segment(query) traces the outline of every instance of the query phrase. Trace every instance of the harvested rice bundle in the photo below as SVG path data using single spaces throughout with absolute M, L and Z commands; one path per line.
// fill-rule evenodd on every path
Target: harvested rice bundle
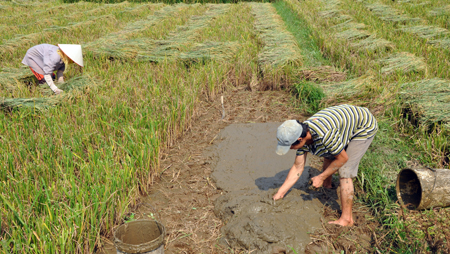
M 179 26 L 175 31 L 170 34 L 166 40 L 155 40 L 156 46 L 150 54 L 142 54 L 137 58 L 141 60 L 159 62 L 164 61 L 167 57 L 177 59 L 180 53 L 184 50 L 188 48 L 189 44 L 193 43 L 197 35 L 202 29 L 206 28 L 211 21 L 218 16 L 227 13 L 230 9 L 231 5 L 227 4 L 208 4 L 208 10 L 201 16 L 194 16 L 183 26 Z
M 321 84 L 321 85 L 327 96 L 327 97 L 340 99 L 349 97 L 353 97 L 358 94 L 364 91 L 364 86 L 373 82 L 374 78 L 373 76 L 361 76 L 361 77 L 342 82 L 337 82 L 325 84 Z
M 450 5 L 446 5 L 446 6 L 433 9 L 428 12 L 427 16 L 431 17 L 436 16 L 441 16 L 450 15 Z
M 449 34 L 450 33 L 447 29 L 433 26 L 425 26 L 421 25 L 419 26 L 405 27 L 398 29 L 401 30 L 401 31 L 414 34 L 424 39 L 428 39 L 440 36 Z
M 79 28 L 83 28 L 84 26 L 92 24 L 97 22 L 101 20 L 106 20 L 108 19 L 113 20 L 115 19 L 114 15 L 102 15 L 104 16 L 94 17 L 93 17 L 85 21 L 74 23 L 70 25 L 66 26 L 52 26 L 42 30 L 45 31 L 68 31 Z
M 431 40 L 427 41 L 428 44 L 435 45 L 437 47 L 445 49 L 450 49 L 450 39 L 446 38 L 442 38 L 444 39 Z
M 49 87 L 45 85 L 41 86 L 42 93 L 50 97 L 38 98 L 0 98 L 0 109 L 6 110 L 10 111 L 17 108 L 30 107 L 34 108 L 38 110 L 44 110 L 54 106 L 60 103 L 60 102 L 69 100 L 77 96 L 81 93 L 84 88 L 88 87 L 92 87 L 96 84 L 94 80 L 88 77 L 81 76 L 73 78 L 63 84 L 58 86 L 65 92 L 55 96 L 51 96 L 53 93 Z
M 258 55 L 258 61 L 263 71 L 267 69 L 281 68 L 287 65 L 301 65 L 301 61 L 302 57 L 300 53 L 300 50 L 293 35 L 286 30 L 284 23 L 276 12 L 275 8 L 271 4 L 265 3 L 250 3 L 251 11 L 255 18 L 255 28 L 259 33 L 259 38 L 264 42 L 264 47 Z
M 370 52 L 383 52 L 395 49 L 395 45 L 391 42 L 381 38 L 376 38 L 376 36 L 372 35 L 371 36 L 367 38 L 350 44 L 350 46 L 358 52 L 363 52 L 361 51 Z
M 400 14 L 398 10 L 396 10 L 389 6 L 382 4 L 369 4 L 365 6 L 382 20 L 394 23 L 400 23 L 404 24 L 410 22 L 418 22 L 423 21 L 419 18 L 412 18 L 407 16 L 403 14 Z
M 329 10 L 327 11 L 322 11 L 318 13 L 319 16 L 328 19 L 332 19 L 336 22 L 338 23 L 345 22 L 353 20 L 354 19 L 350 16 L 345 14 L 342 14 L 341 10 Z
M 348 41 L 352 41 L 364 39 L 369 37 L 370 35 L 371 34 L 367 32 L 362 30 L 353 29 L 349 29 L 344 31 L 336 33 L 335 36 L 335 37 L 339 39 L 343 39 Z
M 34 76 L 33 74 L 28 67 L 24 68 L 3 68 L 0 73 L 0 85 L 1 89 L 7 91 L 11 92 L 15 90 L 17 87 L 18 83 L 23 83 L 25 82 L 32 81 Z
M 157 43 L 156 41 L 151 39 L 145 38 L 137 38 L 139 39 L 125 40 L 118 40 L 106 45 L 99 45 L 94 51 L 93 49 L 93 54 L 97 56 L 104 56 L 109 58 L 120 59 L 132 59 L 136 58 L 140 54 L 148 54 L 156 47 Z
M 324 5 L 325 9 L 329 9 L 327 10 L 338 8 L 342 3 L 338 0 L 321 0 L 322 4 Z
M 181 10 L 189 6 L 185 4 L 177 4 L 175 5 L 166 6 L 161 9 L 157 11 L 152 15 L 148 16 L 146 19 L 137 21 L 127 25 L 123 30 L 113 33 L 107 35 L 97 40 L 92 42 L 85 45 L 85 49 L 96 52 L 98 47 L 106 48 L 110 45 L 118 40 L 126 40 L 134 35 L 138 34 L 146 30 L 165 19 L 174 15 Z
M 420 123 L 429 125 L 437 123 L 443 124 L 448 128 L 450 128 L 450 80 L 434 79 L 428 79 L 410 83 L 406 83 L 401 86 L 402 90 L 399 95 L 402 100 L 404 107 L 411 111 L 413 115 Z
M 190 62 L 203 62 L 211 60 L 218 60 L 220 61 L 229 59 L 235 56 L 237 52 L 241 46 L 238 42 L 207 42 L 195 44 L 189 52 L 180 54 L 179 59 Z
M 333 26 L 331 28 L 338 31 L 342 31 L 350 29 L 362 30 L 366 28 L 366 25 L 362 23 L 357 23 L 351 20 L 348 20 L 344 22 Z
M 414 72 L 426 71 L 427 66 L 422 57 L 417 57 L 413 54 L 406 52 L 401 52 L 396 54 L 392 55 L 377 61 L 383 66 L 381 69 L 381 73 L 386 74 L 391 74 L 398 71 L 403 73 Z
M 12 39 L 5 41 L 3 45 L 0 45 L 0 56 L 4 57 L 7 53 L 11 54 L 17 49 L 23 47 L 28 47 L 33 45 L 38 44 L 41 39 L 49 36 L 49 32 L 41 31 L 43 32 L 34 33 L 26 35 L 19 35 Z

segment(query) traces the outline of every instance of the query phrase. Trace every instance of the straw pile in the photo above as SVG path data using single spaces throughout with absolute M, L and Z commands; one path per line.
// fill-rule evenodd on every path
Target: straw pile
M 1 89 L 6 91 L 11 92 L 16 89 L 16 88 L 19 82 L 20 83 L 29 82 L 33 80 L 34 75 L 33 74 L 28 67 L 23 67 L 25 68 L 3 68 L 0 73 L 0 85 Z
M 338 0 L 321 0 L 321 2 L 325 5 L 326 9 L 333 9 L 338 8 L 341 4 L 342 3 Z
M 402 100 L 404 107 L 412 112 L 412 116 L 417 119 L 420 123 L 429 125 L 437 123 L 445 125 L 448 128 L 450 128 L 450 80 L 434 79 L 428 79 L 410 83 L 406 83 L 401 86 L 402 90 L 399 95 Z
M 361 51 L 368 52 L 382 52 L 392 50 L 395 48 L 395 45 L 391 42 L 381 38 L 377 38 L 373 35 L 371 35 L 371 36 L 363 40 L 361 40 L 357 42 L 351 43 L 350 46 L 358 52 L 363 52 Z
M 39 32 L 26 35 L 21 35 L 14 38 L 6 41 L 3 45 L 0 45 L 0 56 L 3 56 L 7 54 L 15 51 L 16 49 L 21 48 L 28 46 L 29 47 L 33 46 L 38 43 L 44 38 L 49 37 L 52 32 L 59 31 L 69 31 L 73 29 L 82 28 L 87 25 L 92 24 L 104 19 L 114 19 L 114 15 L 105 15 L 98 17 L 94 17 L 86 21 L 75 23 L 71 25 L 67 26 L 52 26 L 45 29 Z
M 218 16 L 227 13 L 230 9 L 231 5 L 227 4 L 208 4 L 208 10 L 201 16 L 192 16 L 184 26 L 180 26 L 174 31 L 170 33 L 167 39 L 157 41 L 158 46 L 153 50 L 151 54 L 154 59 L 158 61 L 158 59 L 163 59 L 166 57 L 176 57 L 184 48 L 188 47 L 189 44 L 194 42 L 198 32 L 207 27 L 212 20 Z
M 251 3 L 251 12 L 255 17 L 255 28 L 259 35 L 260 38 L 264 44 L 264 47 L 258 55 L 258 63 L 262 70 L 277 68 L 281 68 L 287 65 L 301 65 L 301 61 L 302 57 L 300 53 L 300 50 L 293 35 L 286 30 L 284 23 L 276 12 L 275 8 L 270 3 Z
M 334 36 L 338 39 L 346 40 L 346 41 L 350 42 L 349 46 L 353 49 L 354 52 L 373 52 L 388 51 L 393 49 L 396 46 L 391 42 L 381 38 L 376 38 L 376 35 L 371 35 L 368 31 L 364 30 L 366 28 L 366 24 L 354 22 L 352 17 L 345 15 L 341 14 L 340 11 L 334 10 L 321 14 L 342 22 L 338 24 L 331 27 L 333 30 L 337 31 Z
M 422 57 L 417 57 L 411 53 L 405 52 L 400 52 L 377 61 L 383 66 L 381 69 L 381 73 L 386 74 L 391 74 L 397 72 L 407 73 L 410 72 L 417 72 L 426 71 L 426 64 Z
M 206 42 L 204 43 L 196 43 L 189 52 L 184 53 L 173 53 L 169 56 L 176 57 L 171 60 L 176 60 L 183 61 L 187 63 L 203 63 L 207 61 L 214 60 L 221 61 L 229 59 L 236 55 L 237 52 L 240 48 L 240 44 L 237 42 Z M 149 55 L 139 54 L 137 59 L 141 61 L 147 61 L 158 62 L 165 61 L 168 56 L 155 55 L 153 54 Z M 177 52 L 180 50 L 178 48 Z
M 124 41 L 146 30 L 165 19 L 169 17 L 174 15 L 182 9 L 188 6 L 185 4 L 176 4 L 178 5 L 167 6 L 157 11 L 152 15 L 148 16 L 146 20 L 140 20 L 127 25 L 123 30 L 113 33 L 107 35 L 97 40 L 87 44 L 83 47 L 87 50 L 93 51 L 95 55 L 95 53 L 104 54 L 102 53 L 109 48 L 114 51 L 114 47 L 110 47 L 111 43 L 120 43 L 124 44 L 123 40 Z M 121 40 L 123 42 L 117 42 Z
M 104 20 L 109 19 L 114 20 L 116 16 L 108 14 L 110 15 L 105 15 L 97 17 L 92 17 L 85 21 L 74 23 L 70 25 L 66 26 L 51 26 L 47 28 L 43 29 L 43 31 L 68 31 L 79 28 L 82 28 L 86 26 L 91 24 L 96 23 L 101 20 Z
M 48 37 L 49 33 L 48 32 L 42 31 L 42 32 L 27 34 L 29 35 L 19 35 L 12 39 L 6 41 L 1 45 L 0 46 L 0 56 L 4 57 L 7 53 L 12 54 L 16 49 L 37 44 L 41 41 L 42 38 Z
M 445 7 L 436 8 L 432 10 L 429 11 L 427 15 L 431 17 L 436 16 L 446 16 L 450 15 L 450 5 L 446 5 Z
M 44 95 L 48 95 L 50 97 L 36 98 L 0 98 L 0 109 L 8 111 L 19 108 L 30 107 L 34 108 L 38 110 L 44 110 L 54 106 L 60 103 L 60 102 L 69 100 L 77 96 L 84 88 L 89 86 L 91 87 L 95 85 L 95 81 L 88 77 L 80 76 L 82 77 L 76 77 L 58 86 L 58 87 L 64 91 L 64 93 L 58 95 L 52 96 L 54 94 L 46 84 L 41 85 L 41 90 Z
M 444 39 L 431 40 L 427 41 L 428 44 L 435 45 L 437 47 L 445 49 L 450 49 L 450 39 L 448 38 L 442 38 Z
M 450 33 L 447 29 L 433 26 L 427 26 L 421 25 L 419 26 L 405 27 L 398 29 L 405 32 L 414 34 L 421 38 L 426 39 L 428 39 L 440 36 L 449 34 Z
M 211 42 L 194 44 L 192 50 L 184 52 L 194 41 L 199 31 L 207 26 L 214 18 L 227 12 L 231 6 L 226 4 L 213 4 L 209 5 L 209 9 L 201 16 L 192 16 L 185 26 L 180 26 L 164 40 L 154 40 L 146 38 L 142 38 L 127 40 L 117 40 L 117 35 L 124 39 L 137 32 L 152 26 L 161 20 L 176 12 L 181 8 L 186 8 L 186 4 L 174 6 L 168 6 L 143 22 L 137 22 L 127 27 L 129 28 L 128 32 L 118 32 L 115 37 L 108 36 L 103 38 L 96 42 L 97 48 L 91 50 L 95 53 L 106 56 L 110 58 L 125 59 L 136 59 L 140 61 L 144 61 L 159 62 L 167 60 L 179 60 L 191 62 L 202 62 L 209 59 L 226 59 L 234 55 L 239 48 L 239 43 L 227 43 Z
M 359 40 L 367 38 L 371 35 L 367 32 L 363 30 L 354 29 L 352 28 L 335 34 L 336 38 L 341 39 L 343 39 L 349 41 Z
M 373 82 L 374 77 L 370 76 L 363 76 L 358 78 L 349 80 L 348 81 L 331 83 L 325 84 L 321 84 L 321 86 L 329 98 L 335 98 L 339 99 L 348 98 L 352 98 L 356 95 L 364 91 L 364 86 Z
M 362 30 L 366 28 L 366 25 L 362 23 L 357 23 L 351 20 L 347 20 L 347 21 L 341 23 L 333 26 L 331 28 L 337 31 L 342 31 L 350 29 Z
M 419 22 L 422 20 L 419 18 L 412 18 L 406 15 L 402 14 L 401 14 L 396 10 L 389 6 L 382 4 L 369 4 L 365 6 L 382 20 L 389 22 L 396 23 L 400 23 L 404 24 L 410 22 Z

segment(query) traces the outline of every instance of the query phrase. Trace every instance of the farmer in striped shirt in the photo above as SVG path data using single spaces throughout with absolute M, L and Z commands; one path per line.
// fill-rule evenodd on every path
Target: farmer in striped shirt
M 324 158 L 323 169 L 322 173 L 315 177 L 311 178 L 313 186 L 317 188 L 322 186 L 326 188 L 331 188 L 331 176 L 338 171 L 340 176 L 341 195 L 341 205 L 342 212 L 341 217 L 337 220 L 328 223 L 351 227 L 354 223 L 352 215 L 352 207 L 354 191 L 352 178 L 357 176 L 359 163 L 372 141 L 378 129 L 377 121 L 367 108 L 348 105 L 340 105 L 321 110 L 302 123 L 296 120 L 288 120 L 279 126 L 277 133 L 278 144 L 276 153 L 280 155 L 284 155 L 291 149 L 297 149 L 296 158 L 294 163 L 285 181 L 273 198 L 275 200 L 283 198 L 288 191 L 297 181 L 303 172 L 306 160 L 306 156 L 308 152 Z

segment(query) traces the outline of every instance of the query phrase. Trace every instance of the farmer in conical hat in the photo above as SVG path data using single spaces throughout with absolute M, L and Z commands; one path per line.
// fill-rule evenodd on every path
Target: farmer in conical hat
M 323 169 L 322 173 L 317 176 L 311 178 L 312 185 L 317 188 L 322 186 L 326 188 L 332 188 L 331 180 L 332 175 L 339 171 L 340 181 L 340 193 L 342 214 L 338 220 L 329 222 L 331 224 L 337 224 L 343 226 L 352 226 L 354 223 L 352 213 L 352 208 L 354 191 L 353 180 L 357 175 L 359 163 L 365 153 L 370 145 L 378 129 L 377 121 L 367 108 L 348 105 L 340 105 L 321 110 L 302 123 L 296 120 L 288 120 L 278 127 L 277 133 L 278 145 L 276 151 L 277 154 L 284 155 L 291 149 L 297 149 L 296 158 L 294 164 L 290 170 L 285 181 L 273 198 L 275 200 L 281 199 L 297 181 L 303 172 L 306 160 L 306 156 L 308 152 L 324 158 Z
M 29 49 L 22 61 L 22 63 L 28 66 L 39 81 L 40 85 L 46 82 L 55 94 L 60 94 L 62 91 L 53 82 L 55 76 L 53 72 L 57 71 L 57 82 L 61 84 L 64 80 L 63 73 L 67 65 L 71 63 L 75 63 L 83 68 L 83 61 L 81 45 L 71 44 L 59 44 L 56 46 L 49 44 L 40 44 Z

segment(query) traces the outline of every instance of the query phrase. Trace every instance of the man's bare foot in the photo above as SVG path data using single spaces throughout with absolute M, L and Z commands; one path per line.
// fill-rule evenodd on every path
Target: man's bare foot
M 330 224 L 334 224 L 342 226 L 346 226 L 350 227 L 354 225 L 354 221 L 353 220 L 349 221 L 351 220 L 338 219 L 340 220 L 332 221 L 327 222 Z

